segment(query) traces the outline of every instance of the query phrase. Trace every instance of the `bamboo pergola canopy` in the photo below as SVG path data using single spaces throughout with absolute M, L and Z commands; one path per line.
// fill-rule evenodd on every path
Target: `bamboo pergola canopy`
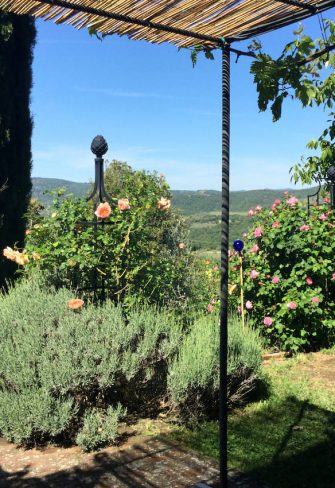
M 127 36 L 132 39 L 143 40 L 155 43 L 169 42 L 184 47 L 202 44 L 211 46 L 222 43 L 222 38 L 228 42 L 245 39 L 289 24 L 328 9 L 335 5 L 335 0 L 195 0 L 40 0 L 0 0 L 0 9 L 18 14 L 28 14 L 38 18 L 72 25 L 78 29 L 92 27 L 99 33 L 114 33 Z

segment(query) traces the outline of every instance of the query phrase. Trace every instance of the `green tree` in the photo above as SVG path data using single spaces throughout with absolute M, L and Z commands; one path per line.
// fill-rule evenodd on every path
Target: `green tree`
M 32 81 L 32 72 L 31 68 L 36 34 L 35 25 L 33 19 L 27 16 L 18 16 L 0 12 L 0 83 L 1 87 L 0 98 L 0 187 L 4 189 L 0 194 L 0 204 L 1 214 L 0 249 L 16 244 L 21 247 L 24 241 L 25 217 L 29 202 L 31 189 L 31 144 L 32 122 L 29 106 Z M 6 278 L 11 278 L 15 270 L 14 264 L 0 256 L 0 286 L 4 284 Z
M 258 92 L 258 106 L 261 111 L 265 111 L 269 106 L 273 116 L 273 120 L 277 121 L 281 116 L 283 103 L 286 98 L 297 99 L 303 107 L 314 106 L 321 106 L 325 109 L 332 110 L 335 99 L 335 56 L 333 52 L 335 48 L 335 23 L 328 20 L 323 22 L 321 38 L 313 39 L 305 33 L 302 25 L 294 33 L 296 37 L 293 41 L 287 44 L 279 57 L 275 59 L 263 51 L 260 44 L 254 44 L 255 50 L 253 54 L 256 59 L 251 65 L 251 69 Z M 330 111 L 329 116 L 329 124 L 318 138 L 309 142 L 306 146 L 310 149 L 320 151 L 316 154 L 308 157 L 291 168 L 292 179 L 295 183 L 299 181 L 310 184 L 324 177 L 328 168 L 335 160 L 335 127 L 334 112 Z

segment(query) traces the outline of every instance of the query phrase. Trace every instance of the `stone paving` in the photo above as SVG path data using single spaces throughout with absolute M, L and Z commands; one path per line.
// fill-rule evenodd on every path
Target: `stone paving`
M 14 445 L 0 439 L 0 488 L 190 488 L 195 485 L 199 488 L 219 488 L 219 471 L 216 463 L 191 451 L 187 451 L 163 438 L 151 438 L 140 443 L 131 445 L 121 450 L 111 447 L 95 453 L 83 454 L 78 447 L 65 448 L 49 447 L 42 449 L 33 449 L 27 450 L 19 449 Z M 236 472 L 230 470 L 229 475 L 230 480 L 228 488 L 262 488 Z

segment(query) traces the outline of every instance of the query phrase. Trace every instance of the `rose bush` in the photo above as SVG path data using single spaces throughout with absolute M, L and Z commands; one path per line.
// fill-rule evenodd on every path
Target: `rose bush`
M 244 269 L 244 288 L 247 312 L 250 321 L 262 330 L 270 345 L 287 350 L 313 350 L 333 344 L 335 339 L 335 264 L 334 260 L 335 250 L 335 215 L 326 203 L 312 208 L 309 217 L 303 203 L 285 193 L 283 200 L 276 200 L 270 209 L 253 210 L 250 214 L 253 218 L 253 224 L 245 238 Z M 233 254 L 230 260 L 230 282 L 239 283 L 239 265 L 238 256 Z M 231 302 L 236 311 L 237 295 Z
M 32 268 L 38 267 L 48 275 L 52 284 L 85 289 L 104 282 L 105 287 L 116 301 L 130 302 L 135 296 L 137 300 L 141 297 L 149 302 L 181 309 L 205 308 L 208 297 L 201 298 L 197 283 L 201 274 L 194 262 L 187 245 L 187 230 L 184 220 L 171 206 L 169 187 L 162 176 L 142 171 L 133 171 L 126 163 L 114 162 L 107 168 L 105 176 L 106 189 L 113 198 L 114 205 L 103 202 L 95 209 L 83 199 L 75 199 L 60 192 L 56 194 L 48 216 L 41 219 L 29 229 L 26 238 L 25 255 L 29 257 L 24 270 L 29 273 Z M 97 226 L 97 233 L 95 239 L 93 227 L 84 225 L 84 221 L 92 222 L 94 212 L 101 225 Z M 38 261 L 32 258 L 33 252 L 39 256 Z

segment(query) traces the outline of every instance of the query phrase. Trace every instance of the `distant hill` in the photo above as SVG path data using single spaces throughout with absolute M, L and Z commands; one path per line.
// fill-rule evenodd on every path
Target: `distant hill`
M 81 183 L 64 180 L 60 179 L 48 178 L 43 178 L 36 177 L 32 178 L 33 188 L 32 196 L 36 198 L 45 206 L 50 206 L 52 199 L 51 195 L 45 192 L 52 191 L 61 188 L 65 188 L 66 193 L 73 193 L 77 197 L 87 196 L 88 192 L 91 185 L 88 183 Z
M 179 208 L 184 215 L 191 215 L 205 213 L 220 212 L 221 206 L 221 192 L 213 190 L 200 190 L 196 191 L 182 190 L 172 190 L 173 202 L 173 206 Z M 232 213 L 239 212 L 246 212 L 249 208 L 254 207 L 258 204 L 264 207 L 270 207 L 275 199 L 283 197 L 283 192 L 286 191 L 300 199 L 305 199 L 314 189 L 297 190 L 293 189 L 285 189 L 275 190 L 265 189 L 263 190 L 237 191 L 230 192 L 230 209 Z M 33 182 L 33 196 L 46 205 L 51 204 L 51 197 L 43 192 L 54 190 L 60 188 L 65 188 L 67 193 L 72 193 L 79 198 L 88 194 L 90 183 L 80 183 L 60 179 L 48 178 L 32 178 Z
M 232 191 L 230 194 L 230 210 L 232 213 L 237 212 L 246 212 L 249 208 L 254 207 L 259 204 L 263 207 L 270 207 L 274 200 L 283 197 L 283 192 L 286 191 L 300 199 L 306 199 L 307 195 L 313 193 L 313 188 L 301 190 L 289 189 L 270 190 L 272 189 L 240 191 Z M 221 208 L 221 192 L 213 190 L 201 190 L 195 191 L 179 190 L 172 191 L 173 197 L 173 205 L 181 210 L 184 215 L 191 215 L 201 213 L 218 212 Z

